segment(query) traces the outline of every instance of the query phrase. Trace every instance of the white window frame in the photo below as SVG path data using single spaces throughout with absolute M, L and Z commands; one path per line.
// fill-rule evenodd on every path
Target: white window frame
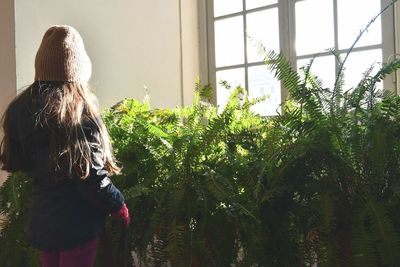
M 200 52 L 201 70 L 201 79 L 211 84 L 215 91 L 212 101 L 215 105 L 217 103 L 216 94 L 217 87 L 216 72 L 220 70 L 232 69 L 240 67 L 244 67 L 245 71 L 245 84 L 243 85 L 248 91 L 248 67 L 262 65 L 262 62 L 256 62 L 248 63 L 246 50 L 247 48 L 247 38 L 244 29 L 244 54 L 245 60 L 243 64 L 220 67 L 215 67 L 215 54 L 214 21 L 232 17 L 242 15 L 243 19 L 243 28 L 246 29 L 246 14 L 269 9 L 269 8 L 278 7 L 280 40 L 280 50 L 287 58 L 291 63 L 294 69 L 297 68 L 296 63 L 298 59 L 310 58 L 310 55 L 305 55 L 297 56 L 295 46 L 295 3 L 303 0 L 278 0 L 277 4 L 271 5 L 250 10 L 245 10 L 245 0 L 242 0 L 243 6 L 242 11 L 214 18 L 213 0 L 206 0 L 204 2 L 199 0 L 200 28 L 200 36 L 201 48 Z M 390 7 L 383 15 L 381 19 L 382 31 L 382 44 L 357 47 L 353 49 L 354 52 L 382 48 L 383 62 L 387 62 L 391 58 L 396 55 L 400 56 L 400 27 L 396 25 L 400 22 L 400 4 L 398 1 L 394 7 Z M 337 0 L 332 0 L 334 11 L 334 48 L 341 53 L 346 53 L 349 49 L 338 49 L 337 9 Z M 396 73 L 392 76 L 386 78 L 384 82 L 385 89 L 398 93 L 400 83 L 399 79 L 396 79 Z M 287 91 L 281 84 L 281 102 L 283 103 L 287 97 Z M 381 8 L 385 7 L 392 0 L 381 0 Z M 330 55 L 330 52 L 321 52 L 319 56 Z M 338 68 L 337 61 L 335 68 L 337 74 Z M 397 77 L 400 77 L 400 71 L 397 71 Z

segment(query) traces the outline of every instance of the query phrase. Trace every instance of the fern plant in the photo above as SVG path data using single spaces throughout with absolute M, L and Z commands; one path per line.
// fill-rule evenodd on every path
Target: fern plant
M 124 167 L 122 176 L 117 178 L 118 185 L 123 189 L 128 203 L 133 211 L 132 233 L 135 238 L 130 242 L 144 264 L 151 260 L 156 266 L 169 261 L 174 266 L 226 266 L 235 261 L 239 247 L 246 245 L 242 224 L 258 224 L 255 186 L 259 186 L 258 176 L 263 167 L 259 158 L 254 157 L 255 153 L 259 154 L 258 147 L 259 136 L 265 131 L 263 119 L 250 111 L 251 103 L 243 89 L 237 88 L 231 96 L 229 103 L 222 112 L 218 113 L 216 108 L 202 101 L 199 95 L 205 95 L 204 88 L 198 91 L 197 98 L 193 106 L 186 108 L 171 110 L 150 110 L 148 103 L 142 104 L 134 100 L 126 100 L 114 107 L 106 113 L 105 120 L 113 140 L 117 140 L 123 146 L 115 145 L 115 152 Z
M 270 179 L 284 186 L 284 200 L 290 199 L 291 205 L 288 211 L 301 228 L 296 227 L 296 231 L 302 230 L 299 234 L 296 244 L 303 247 L 302 257 L 307 256 L 307 250 L 311 253 L 303 264 L 317 262 L 319 266 L 395 266 L 399 261 L 400 243 L 397 213 L 392 213 L 399 210 L 399 200 L 397 190 L 399 182 L 399 156 L 397 152 L 399 145 L 398 97 L 389 92 L 377 90 L 376 85 L 387 75 L 400 68 L 400 60 L 396 59 L 386 64 L 373 76 L 370 71 L 366 71 L 365 76 L 356 88 L 343 92 L 340 81 L 334 84 L 338 87 L 331 90 L 325 89 L 317 77 L 310 73 L 312 62 L 303 69 L 303 77 L 293 70 L 287 60 L 281 55 L 269 51 L 266 55 L 266 63 L 276 74 L 289 91 L 289 103 L 285 106 L 283 115 L 273 119 L 273 127 L 287 132 L 282 137 L 283 142 L 273 161 L 278 164 Z M 264 193 L 265 206 L 270 207 L 270 190 L 277 190 L 273 186 Z
M 30 188 L 31 180 L 24 173 L 15 173 L 10 175 L 0 188 L 0 265 L 6 267 L 28 266 L 39 267 L 38 255 L 37 251 L 29 247 L 26 241 L 26 234 L 25 230 L 26 226 L 30 196 Z
M 113 177 L 113 181 L 124 193 L 133 218 L 131 226 L 126 230 L 117 221 L 109 220 L 98 251 L 96 266 L 161 266 L 168 262 L 175 266 L 280 266 L 307 266 L 316 262 L 320 266 L 395 266 L 399 260 L 399 199 L 400 195 L 399 168 L 400 98 L 392 93 L 379 91 L 375 86 L 384 76 L 400 67 L 400 60 L 394 60 L 372 76 L 368 72 L 355 90 L 344 92 L 325 90 L 307 66 L 302 76 L 293 71 L 283 56 L 269 52 L 266 62 L 290 89 L 290 99 L 284 104 L 282 115 L 272 118 L 264 118 L 252 113 L 250 107 L 259 100 L 250 100 L 242 88 L 236 88 L 225 109 L 221 111 L 201 99 L 210 88 L 198 88 L 197 98 L 193 106 L 171 110 L 152 110 L 149 104 L 127 99 L 105 112 L 104 117 L 114 143 L 115 153 L 124 168 L 122 175 Z M 0 211 L 4 215 L 0 243 L 0 262 L 5 266 L 38 266 L 37 252 L 26 246 L 24 230 L 29 203 L 30 181 L 24 174 L 17 173 L 10 176 L 0 189 Z

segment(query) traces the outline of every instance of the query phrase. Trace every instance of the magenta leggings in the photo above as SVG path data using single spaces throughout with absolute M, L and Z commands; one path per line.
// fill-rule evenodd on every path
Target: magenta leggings
M 42 251 L 41 255 L 42 267 L 92 267 L 94 263 L 96 252 L 97 247 L 98 239 L 94 239 L 87 242 L 77 247 L 67 250 L 51 252 Z

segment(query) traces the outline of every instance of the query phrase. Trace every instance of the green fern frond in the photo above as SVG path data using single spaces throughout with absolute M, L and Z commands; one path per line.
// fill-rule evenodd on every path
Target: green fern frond
M 296 100 L 301 97 L 301 93 L 299 89 L 301 85 L 301 80 L 297 72 L 293 70 L 293 69 L 289 61 L 285 58 L 283 54 L 279 54 L 273 51 L 266 51 L 265 46 L 264 48 L 261 44 L 258 48 L 259 52 L 264 58 L 264 62 L 268 68 L 274 72 L 277 79 L 281 81 L 284 87 L 288 90 L 292 97 Z
M 375 240 L 374 245 L 380 264 L 387 266 L 394 266 L 400 262 L 400 240 L 399 235 L 396 231 L 393 224 L 390 220 L 385 210 L 384 206 L 377 201 L 372 199 L 367 202 L 367 211 L 369 216 L 371 220 L 371 230 L 373 231 Z
M 396 58 L 391 61 L 387 63 L 383 64 L 382 68 L 374 75 L 373 80 L 373 84 L 378 83 L 376 82 L 381 82 L 387 75 L 391 74 L 400 68 L 400 59 L 398 58 Z

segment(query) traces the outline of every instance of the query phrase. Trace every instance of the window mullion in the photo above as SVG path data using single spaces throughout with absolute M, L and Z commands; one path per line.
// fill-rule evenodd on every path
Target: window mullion
M 334 36 L 334 49 L 336 53 L 339 53 L 339 45 L 338 20 L 338 5 L 337 0 L 332 0 L 333 2 L 333 10 Z M 336 78 L 339 71 L 339 61 L 335 59 L 335 76 Z
M 288 58 L 292 64 L 293 68 L 297 68 L 296 64 L 297 60 L 296 61 L 297 53 L 295 44 L 296 36 L 296 22 L 295 5 L 295 1 L 289 0 L 285 0 L 285 5 L 282 7 L 287 17 L 287 19 L 283 18 L 283 19 L 287 24 L 286 29 L 287 27 L 287 33 L 285 34 L 287 39 L 288 45 L 287 52 Z
M 381 20 L 382 42 L 382 54 L 383 58 L 381 62 L 386 63 L 395 56 L 396 51 L 395 50 L 395 13 L 394 15 L 395 9 L 393 5 L 390 9 L 385 11 L 381 16 Z M 392 91 L 398 93 L 396 87 L 396 73 L 386 76 L 383 82 L 384 84 L 384 89 Z M 381 9 L 385 7 L 390 4 L 391 0 L 381 0 Z
M 248 93 L 249 92 L 249 88 L 248 83 L 249 83 L 248 78 L 248 68 L 247 63 L 248 65 L 247 52 L 247 32 L 246 34 L 247 28 L 246 4 L 246 0 L 242 0 L 243 6 L 243 29 L 244 39 L 243 37 L 244 43 L 244 55 L 245 73 L 245 86 L 244 84 L 245 89 Z
M 279 25 L 280 52 L 284 54 L 287 59 L 291 62 L 293 68 L 296 68 L 296 54 L 294 45 L 295 35 L 295 25 L 294 14 L 294 4 L 290 2 L 294 0 L 278 0 Z M 287 89 L 286 89 L 281 82 L 281 104 L 287 99 L 288 93 Z

